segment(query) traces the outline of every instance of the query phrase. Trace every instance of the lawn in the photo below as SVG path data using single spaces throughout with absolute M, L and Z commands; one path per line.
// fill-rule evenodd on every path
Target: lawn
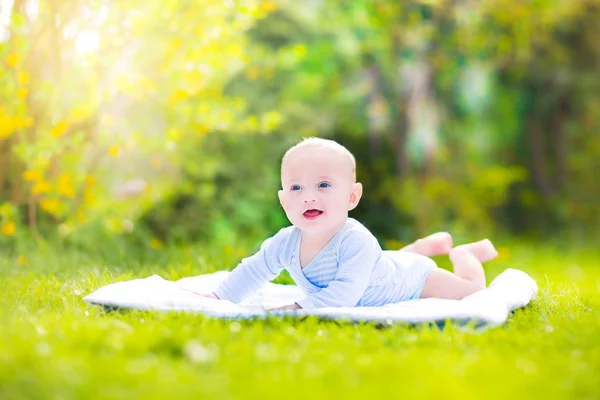
M 395 326 L 381 328 L 371 324 L 321 322 L 315 319 L 271 318 L 264 321 L 224 321 L 179 313 L 143 312 L 122 312 L 106 313 L 83 303 L 82 297 L 104 284 L 157 274 L 172 280 L 235 265 L 236 251 L 221 252 L 218 248 L 158 249 L 155 258 L 92 256 L 74 251 L 41 248 L 23 255 L 0 253 L 0 335 L 0 399 L 28 399 L 203 398 L 234 399 L 267 397 L 288 398 L 349 398 L 419 396 L 453 398 L 600 398 L 600 256 L 591 250 L 562 249 L 515 243 L 486 268 L 489 280 L 508 267 L 525 270 L 540 284 L 539 298 L 528 307 L 517 311 L 504 326 L 481 331 L 447 324 L 444 329 L 426 326 Z M 438 258 L 444 268 L 449 264 Z

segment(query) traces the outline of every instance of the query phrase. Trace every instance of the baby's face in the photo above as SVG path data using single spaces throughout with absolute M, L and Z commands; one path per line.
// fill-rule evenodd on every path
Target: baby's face
M 290 222 L 302 231 L 310 233 L 332 233 L 341 228 L 348 216 L 348 211 L 356 206 L 360 197 L 360 193 L 354 193 L 358 184 L 354 183 L 352 167 L 350 161 L 342 154 L 330 149 L 316 146 L 308 146 L 293 151 L 283 160 L 281 177 L 282 183 L 282 189 L 279 193 L 280 201 Z

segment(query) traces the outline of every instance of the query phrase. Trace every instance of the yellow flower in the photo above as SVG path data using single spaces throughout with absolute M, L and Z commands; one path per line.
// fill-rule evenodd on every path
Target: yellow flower
M 22 129 L 27 128 L 33 125 L 33 120 L 29 117 L 13 116 L 5 115 L 3 110 L 0 109 L 0 139 L 2 139 L 10 136 L 16 131 Z
M 60 138 L 67 130 L 69 126 L 68 125 L 66 121 L 61 121 L 54 126 L 51 131 L 52 136 L 56 138 Z
M 24 172 L 23 172 L 22 176 L 24 180 L 29 181 L 34 181 L 41 180 L 43 179 L 43 175 L 41 171 L 37 170 L 28 170 Z
M 163 248 L 164 246 L 162 242 L 160 240 L 156 239 L 152 239 L 150 242 L 150 247 L 155 250 L 158 250 Z
M 205 125 L 200 124 L 196 126 L 197 131 L 200 135 L 204 135 L 208 133 L 210 128 Z
M 9 236 L 14 236 L 16 232 L 16 225 L 14 221 L 9 221 L 4 223 L 3 223 L 1 231 L 2 235 Z
M 18 83 L 22 85 L 26 85 L 28 84 L 30 79 L 28 73 L 24 72 L 19 72 L 17 77 Z
M 273 11 L 277 9 L 277 6 L 274 1 L 270 0 L 265 0 L 260 3 L 260 7 L 261 11 L 268 13 Z
M 94 176 L 90 175 L 88 175 L 85 180 L 86 185 L 89 186 L 93 186 L 95 184 L 96 180 Z
M 17 91 L 17 97 L 21 100 L 25 100 L 27 96 L 28 92 L 27 88 L 26 88 L 22 87 L 24 88 L 19 88 Z
M 171 95 L 170 100 L 171 101 L 169 101 L 171 105 L 175 105 L 188 98 L 189 96 L 188 92 L 186 90 L 182 89 L 176 89 Z
M 58 178 L 57 189 L 58 193 L 67 197 L 73 197 L 75 193 L 71 181 L 71 176 L 68 174 L 63 174 Z
M 18 63 L 19 62 L 19 58 L 17 54 L 13 51 L 8 55 L 6 59 L 6 63 L 11 67 L 15 67 Z
M 33 186 L 31 190 L 33 195 L 34 194 L 38 194 L 47 193 L 51 190 L 51 185 L 47 182 L 43 180 L 38 180 Z
M 111 146 L 109 149 L 109 153 L 111 157 L 117 157 L 119 155 L 120 151 L 119 147 L 115 146 Z
M 79 106 L 72 109 L 69 117 L 69 121 L 74 122 L 76 123 L 84 120 L 94 111 L 92 106 L 83 104 Z
M 52 198 L 50 199 L 42 199 L 39 204 L 40 204 L 40 208 L 50 214 L 56 214 L 59 212 L 60 206 L 60 202 L 56 199 Z
M 17 258 L 17 262 L 21 265 L 25 265 L 27 262 L 27 258 L 25 256 L 21 255 L 20 254 Z

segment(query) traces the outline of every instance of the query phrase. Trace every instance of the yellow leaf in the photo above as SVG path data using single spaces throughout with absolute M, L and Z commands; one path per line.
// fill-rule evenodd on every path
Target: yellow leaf
M 60 202 L 56 199 L 52 198 L 50 199 L 42 199 L 39 204 L 40 204 L 40 208 L 48 213 L 53 215 L 58 213 L 60 209 Z
M 270 131 L 276 128 L 281 124 L 282 118 L 281 114 L 279 112 L 275 111 L 272 111 L 265 113 L 262 117 L 263 126 L 268 130 Z
M 230 45 L 228 49 L 230 53 L 236 57 L 241 57 L 243 53 L 243 49 L 240 43 L 234 43 Z
M 36 181 L 31 190 L 32 194 L 37 194 L 48 193 L 51 189 L 51 185 L 47 182 L 44 180 L 43 180 Z
M 19 58 L 17 54 L 13 51 L 8 55 L 6 59 L 6 63 L 11 67 L 15 67 L 18 63 L 19 62 Z
M 79 224 L 84 224 L 86 220 L 85 216 L 85 212 L 84 214 L 83 210 L 79 210 L 77 213 L 77 220 Z
M 0 140 L 7 138 L 13 134 L 13 131 L 3 126 L 2 125 L 2 119 L 0 119 Z
M 165 246 L 163 244 L 160 240 L 156 239 L 152 239 L 150 242 L 150 246 L 151 248 L 156 250 L 161 249 Z
M 14 236 L 16 232 L 16 225 L 14 221 L 9 221 L 4 223 L 3 223 L 1 231 L 2 234 L 6 236 Z
M 181 138 L 182 134 L 180 130 L 176 128 L 172 128 L 168 130 L 166 135 L 169 140 L 173 141 L 177 141 Z
M 402 248 L 407 245 L 408 245 L 408 243 L 402 242 L 395 239 L 390 239 L 385 242 L 385 249 L 390 250 L 398 250 Z
M 307 49 L 305 45 L 303 44 L 299 44 L 294 46 L 292 52 L 293 50 L 294 55 L 299 59 L 301 59 L 305 57 L 307 53 Z
M 41 171 L 37 170 L 28 170 L 24 172 L 23 172 L 22 176 L 24 180 L 29 181 L 35 181 L 43 179 L 43 175 Z
M 247 122 L 248 127 L 252 130 L 256 129 L 258 126 L 258 120 L 256 116 L 251 115 L 251 116 L 248 117 L 246 122 Z
M 189 95 L 189 93 L 193 94 L 199 92 L 205 84 L 205 74 L 197 70 L 193 70 L 189 72 L 184 76 L 185 81 L 185 85 Z
M 10 217 L 13 212 L 13 208 L 10 202 L 5 202 L 1 205 L 0 206 L 0 217 L 2 217 L 6 218 Z
M 90 190 L 85 190 L 84 195 L 84 204 L 88 206 L 89 207 L 93 205 L 96 201 L 96 200 L 93 194 Z
M 68 129 L 68 125 L 66 121 L 61 121 L 54 126 L 51 131 L 52 137 L 53 135 L 56 139 L 62 136 L 67 130 Z
M 153 157 L 150 162 L 152 167 L 155 169 L 160 170 L 162 167 L 163 163 L 161 159 L 157 157 Z
M 246 255 L 246 251 L 245 251 L 242 249 L 237 249 L 236 252 L 236 256 L 240 258 L 242 258 Z
M 257 79 L 260 75 L 260 70 L 256 67 L 251 67 L 247 69 L 246 73 L 246 77 L 249 79 L 253 80 Z
M 33 118 L 29 117 L 25 118 L 22 118 L 21 121 L 21 127 L 23 128 L 27 128 L 32 126 L 34 122 Z

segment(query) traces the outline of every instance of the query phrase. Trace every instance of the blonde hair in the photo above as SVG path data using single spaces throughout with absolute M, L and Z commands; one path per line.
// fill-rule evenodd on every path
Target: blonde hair
M 353 178 L 354 182 L 356 182 L 356 162 L 355 158 L 351 152 L 345 147 L 338 143 L 332 140 L 319 138 L 315 137 L 310 137 L 302 140 L 295 145 L 288 149 L 284 155 L 281 162 L 282 166 L 284 161 L 289 154 L 296 150 L 307 147 L 321 147 L 329 149 L 343 155 L 347 159 L 350 164 Z

